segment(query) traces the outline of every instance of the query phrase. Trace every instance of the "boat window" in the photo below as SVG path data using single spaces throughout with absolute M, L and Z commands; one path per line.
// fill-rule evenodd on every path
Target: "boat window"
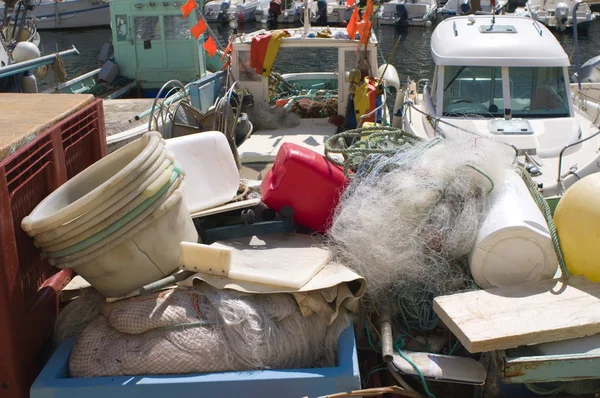
M 129 39 L 129 30 L 127 24 L 127 15 L 116 15 L 115 17 L 115 21 L 117 41 L 121 42 L 122 41 L 128 41 Z
M 135 29 L 136 39 L 145 41 L 150 40 L 160 40 L 161 38 L 159 16 L 149 16 L 147 17 L 135 17 L 134 22 Z
M 311 48 L 309 47 L 300 49 L 296 48 L 281 48 L 275 62 L 272 70 L 280 74 L 284 75 L 284 79 L 294 87 L 300 90 L 304 89 L 308 90 L 315 89 L 336 90 L 338 87 L 338 48 Z
M 346 51 L 345 54 L 345 71 L 349 71 L 357 68 L 357 64 L 359 55 L 356 51 Z M 366 57 L 367 63 L 370 59 L 370 51 L 367 51 L 367 53 Z
M 251 60 L 250 51 L 238 51 L 239 79 L 241 81 L 256 81 L 258 82 L 263 81 L 261 75 L 257 73 L 255 68 L 251 67 Z
M 511 99 L 512 115 L 516 117 L 568 117 L 570 113 L 565 81 L 562 67 L 511 67 L 509 70 L 509 76 L 511 84 Z
M 166 40 L 188 40 L 192 38 L 189 23 L 189 19 L 185 19 L 178 15 L 172 16 L 164 16 L 165 34 Z
M 443 104 L 443 116 L 450 116 L 477 115 L 485 116 L 498 117 L 504 115 L 504 103 L 503 99 L 501 67 L 450 66 L 445 66 L 444 71 Z
M 293 73 L 316 72 L 337 72 L 338 68 L 338 48 L 316 48 L 305 47 L 300 49 L 287 47 L 288 48 L 281 48 L 274 63 L 273 70 L 282 74 Z

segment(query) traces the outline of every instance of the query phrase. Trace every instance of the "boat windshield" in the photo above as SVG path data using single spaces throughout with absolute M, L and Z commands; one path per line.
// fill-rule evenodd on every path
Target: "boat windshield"
M 445 66 L 444 75 L 443 100 L 443 116 L 464 116 L 503 117 L 505 106 L 503 96 L 502 67 Z M 511 102 L 510 106 L 512 117 L 537 118 L 568 117 L 570 112 L 563 67 L 509 67 L 508 71 Z
M 448 116 L 477 115 L 498 117 L 504 115 L 504 105 L 502 89 L 502 75 L 500 67 L 452 66 L 446 66 L 444 74 L 443 115 Z
M 564 76 L 563 68 L 559 67 L 510 67 L 509 71 L 511 91 L 511 101 L 512 115 L 516 117 L 525 117 L 529 118 L 542 117 L 546 118 L 553 117 L 568 117 L 570 114 L 569 104 Z

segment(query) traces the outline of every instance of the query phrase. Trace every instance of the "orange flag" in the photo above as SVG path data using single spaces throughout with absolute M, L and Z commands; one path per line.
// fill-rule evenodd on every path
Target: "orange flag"
M 187 18 L 192 11 L 196 9 L 196 4 L 195 0 L 187 0 L 187 1 L 181 8 L 181 10 L 183 18 Z
M 217 47 L 215 42 L 212 36 L 208 38 L 208 40 L 204 43 L 203 47 L 208 53 L 211 57 L 214 56 L 217 50 Z
M 360 42 L 363 44 L 367 44 L 371 32 L 372 22 L 362 20 L 364 21 L 360 21 L 357 25 L 357 30 L 359 34 L 360 38 Z
M 207 27 L 204 18 L 200 18 L 200 19 L 196 25 L 190 29 L 190 31 L 195 38 L 198 39 L 205 31 Z
M 350 39 L 350 40 L 354 40 L 356 35 L 359 16 L 359 9 L 360 8 L 356 7 L 353 12 L 349 22 L 348 21 L 347 29 L 347 33 Z
M 355 1 L 353 0 L 347 0 L 346 5 L 346 9 L 348 9 L 354 6 L 355 5 Z
M 369 21 L 373 13 L 373 2 L 372 0 L 368 0 L 366 9 L 363 15 L 363 20 L 365 21 Z

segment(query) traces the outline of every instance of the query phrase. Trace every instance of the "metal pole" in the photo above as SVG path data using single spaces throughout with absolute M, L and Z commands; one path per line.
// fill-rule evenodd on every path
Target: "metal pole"
M 380 329 L 382 348 L 382 357 L 385 362 L 392 362 L 393 358 L 393 342 L 392 329 L 391 316 L 389 306 L 387 302 L 382 303 L 380 307 Z
M 57 56 L 79 55 L 79 51 L 73 45 L 72 49 L 66 50 L 58 53 L 45 56 L 35 59 L 28 61 L 13 64 L 0 68 L 0 78 L 9 76 L 42 66 L 52 64 Z
M 223 48 L 219 41 L 216 38 L 216 36 L 210 27 L 208 23 L 204 17 L 202 10 L 198 4 L 195 5 L 197 6 L 196 8 L 201 19 L 203 19 L 209 33 L 213 38 L 217 45 L 220 50 L 223 51 Z
M 576 69 L 578 84 L 579 91 L 581 92 L 582 86 L 581 88 L 580 66 L 580 62 L 578 48 L 577 21 L 577 17 L 576 13 L 578 8 L 582 1 L 580 0 L 576 0 L 573 9 L 573 25 L 574 41 L 575 51 L 576 65 Z

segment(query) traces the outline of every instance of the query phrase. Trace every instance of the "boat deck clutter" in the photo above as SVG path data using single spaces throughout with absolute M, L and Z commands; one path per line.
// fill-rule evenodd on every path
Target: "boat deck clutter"
M 0 96 L 15 123 L 0 135 L 0 259 L 0 396 L 11 398 L 105 398 L 184 396 L 302 398 L 366 396 L 515 398 L 540 396 L 600 394 L 598 247 L 600 216 L 595 199 L 600 193 L 597 173 L 580 178 L 573 168 L 566 178 L 580 181 L 561 186 L 561 168 L 558 164 L 556 213 L 549 207 L 548 192 L 539 180 L 541 151 L 514 145 L 513 137 L 531 143 L 539 139 L 527 122 L 500 116 L 477 115 L 462 127 L 454 116 L 427 114 L 417 82 L 403 89 L 392 65 L 377 66 L 377 40 L 371 33 L 372 1 L 360 15 L 356 6 L 348 28 L 311 28 L 237 34 L 220 54 L 225 71 L 187 86 L 172 79 L 161 88 L 150 110 L 147 102 L 105 103 L 111 111 L 110 129 L 122 130 L 111 118 L 125 108 L 121 121 L 147 117 L 150 122 L 119 131 L 106 140 L 102 102 L 89 96 L 57 96 L 56 104 L 42 103 L 38 96 L 18 96 L 21 106 L 39 107 L 39 114 L 21 122 L 9 98 Z M 338 61 L 335 71 L 280 74 L 272 71 L 278 51 L 301 51 L 311 46 L 331 50 Z M 472 100 L 457 94 L 461 87 L 485 80 L 466 67 L 441 66 L 435 86 L 422 92 L 437 93 L 442 106 L 444 69 L 451 78 L 454 111 Z M 504 66 L 490 75 L 507 83 L 500 88 L 490 84 L 492 102 L 503 88 L 508 99 L 515 68 Z M 515 33 L 492 23 L 486 38 Z M 190 33 L 196 38 L 208 29 L 203 16 Z M 393 114 L 387 109 L 387 95 L 397 95 Z M 182 8 L 188 15 L 199 5 L 190 0 Z M 470 17 L 468 30 L 488 16 Z M 155 3 L 143 3 L 135 13 L 144 13 Z M 418 114 L 418 124 L 397 119 Z M 211 33 L 208 50 L 213 57 L 216 47 Z M 244 178 L 251 170 L 261 173 L 259 179 Z M 153 50 L 149 39 L 139 51 Z M 473 124 L 495 128 L 470 130 Z M 160 27 L 173 19 L 159 17 Z M 179 19 L 179 7 L 168 12 Z M 132 43 L 120 40 L 121 51 Z

